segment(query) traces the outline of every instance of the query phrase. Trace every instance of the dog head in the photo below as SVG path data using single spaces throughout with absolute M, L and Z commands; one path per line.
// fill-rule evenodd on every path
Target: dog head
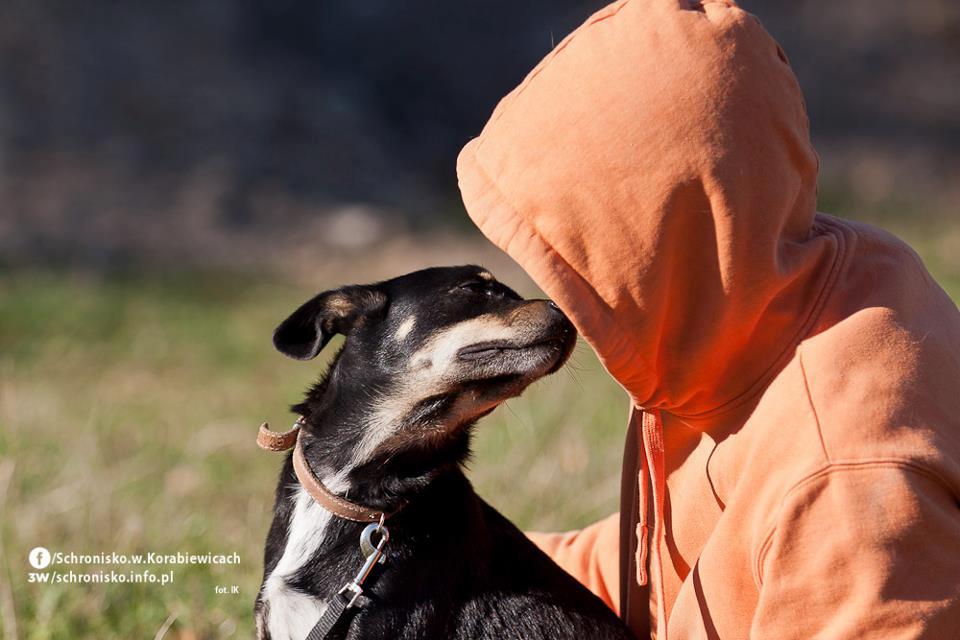
M 335 334 L 346 336 L 343 345 L 324 378 L 294 410 L 305 416 L 317 458 L 333 472 L 345 470 L 357 476 L 378 472 L 414 477 L 462 462 L 469 452 L 469 426 L 506 399 L 519 395 L 529 384 L 561 367 L 571 353 L 576 337 L 575 329 L 555 304 L 546 300 L 525 300 L 479 266 L 429 268 L 373 285 L 345 287 L 321 293 L 301 306 L 276 329 L 273 342 L 278 350 L 291 357 L 304 360 L 316 357 Z

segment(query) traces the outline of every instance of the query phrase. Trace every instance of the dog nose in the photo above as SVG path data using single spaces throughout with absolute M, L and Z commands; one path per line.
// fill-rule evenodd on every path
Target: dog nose
M 554 301 L 548 299 L 547 304 L 550 309 L 555 312 L 562 313 L 561 309 L 559 307 Z

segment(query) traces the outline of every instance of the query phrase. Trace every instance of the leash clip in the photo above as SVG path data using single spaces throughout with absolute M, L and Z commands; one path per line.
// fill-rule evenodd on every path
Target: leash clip
M 383 523 L 384 518 L 382 516 L 380 522 L 367 525 L 360 536 L 360 549 L 366 560 L 352 581 L 344 585 L 338 593 L 340 595 L 348 593 L 352 594 L 346 605 L 347 609 L 352 608 L 363 592 L 362 586 L 377 563 L 383 564 L 386 559 L 384 550 L 389 538 L 389 531 Z M 372 537 L 375 532 L 380 536 L 379 542 L 374 546 Z

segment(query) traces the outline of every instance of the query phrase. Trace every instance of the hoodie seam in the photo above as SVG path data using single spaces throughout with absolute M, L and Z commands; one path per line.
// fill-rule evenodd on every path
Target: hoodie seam
M 803 350 L 801 345 L 797 350 L 798 363 L 803 383 L 805 397 L 812 413 L 817 434 L 822 451 L 827 463 L 832 462 L 830 454 L 826 444 L 822 426 L 818 411 L 814 403 L 807 374 L 803 360 Z
M 778 522 L 788 499 L 793 495 L 820 480 L 849 472 L 879 469 L 898 469 L 926 477 L 940 485 L 952 496 L 957 497 L 957 493 L 945 477 L 930 467 L 910 459 L 886 457 L 860 460 L 842 459 L 833 461 L 811 472 L 792 485 L 781 497 L 774 523 L 763 537 L 753 563 L 754 582 L 758 590 L 762 589 L 764 582 L 763 566 L 772 547 L 774 538 L 779 527 Z

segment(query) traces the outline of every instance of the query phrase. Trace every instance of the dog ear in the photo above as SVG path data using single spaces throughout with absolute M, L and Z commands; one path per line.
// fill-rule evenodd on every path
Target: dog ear
M 386 295 L 373 287 L 363 286 L 349 286 L 319 294 L 302 305 L 277 327 L 273 336 L 273 342 L 277 350 L 289 357 L 301 360 L 308 360 L 316 357 L 333 335 L 347 333 L 386 305 Z

